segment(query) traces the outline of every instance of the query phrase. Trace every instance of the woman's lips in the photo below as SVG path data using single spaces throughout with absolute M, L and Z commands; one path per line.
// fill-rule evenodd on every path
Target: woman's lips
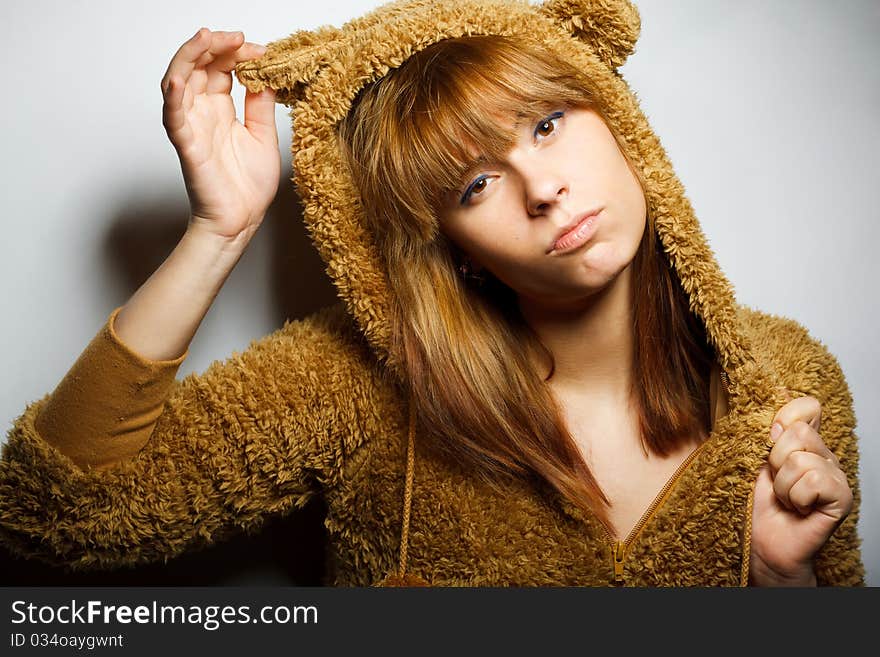
M 592 238 L 596 231 L 600 211 L 593 211 L 583 216 L 575 225 L 556 240 L 548 252 L 548 255 L 557 255 L 574 250 L 581 246 Z

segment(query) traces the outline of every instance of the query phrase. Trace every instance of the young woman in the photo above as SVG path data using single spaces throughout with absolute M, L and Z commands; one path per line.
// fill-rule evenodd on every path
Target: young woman
M 55 391 L 29 407 L 16 423 L 0 463 L 0 538 L 16 552 L 82 567 L 111 567 L 167 558 L 293 510 L 320 494 L 328 504 L 328 584 L 543 585 L 856 585 L 864 579 L 857 534 L 858 456 L 850 396 L 836 360 L 798 324 L 737 306 L 662 150 L 616 70 L 633 48 L 639 20 L 630 4 L 459 2 L 393 3 L 343 27 L 300 32 L 265 48 L 245 42 L 242 34 L 200 31 L 175 54 L 162 81 L 165 128 L 179 155 L 193 214 L 186 235 L 165 263 L 107 323 Z M 342 302 L 257 341 L 244 353 L 176 383 L 173 375 L 212 300 L 254 234 L 276 192 L 279 168 L 274 112 L 276 100 L 293 106 L 295 175 L 311 232 Z M 243 125 L 237 122 L 229 94 L 233 68 L 248 87 Z

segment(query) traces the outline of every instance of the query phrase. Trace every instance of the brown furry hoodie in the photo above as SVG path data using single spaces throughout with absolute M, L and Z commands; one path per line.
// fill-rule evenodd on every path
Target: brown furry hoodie
M 747 584 L 752 487 L 770 448 L 766 440 L 771 419 L 786 400 L 779 387 L 818 398 L 823 406 L 822 437 L 846 470 L 855 498 L 853 510 L 816 557 L 819 585 L 864 585 L 857 524 L 859 515 L 858 450 L 851 396 L 836 358 L 797 322 L 741 306 L 715 260 L 663 149 L 618 70 L 634 48 L 641 24 L 636 9 L 624 0 L 548 0 L 541 5 L 499 0 L 409 1 L 391 3 L 343 26 L 298 32 L 271 44 L 264 58 L 238 66 L 237 76 L 252 92 L 270 86 L 292 110 L 295 177 L 308 227 L 337 290 L 341 302 L 252 343 L 246 351 L 176 383 L 173 376 L 181 360 L 149 363 L 120 343 L 113 332 L 114 313 L 53 394 L 28 405 L 11 430 L 0 461 L 0 541 L 15 552 L 80 569 L 108 568 L 163 560 L 224 538 L 234 531 L 256 529 L 270 515 L 291 513 L 318 494 L 326 499 L 329 542 L 327 584 L 542 585 L 727 586 Z M 417 410 L 410 407 L 387 355 L 390 286 L 365 228 L 334 137 L 334 127 L 346 113 L 357 91 L 420 49 L 442 39 L 473 34 L 529 35 L 583 67 L 611 103 L 611 116 L 646 181 L 657 233 L 719 358 L 712 379 L 713 430 L 710 437 L 662 491 L 628 540 L 612 545 L 594 518 L 584 517 L 553 492 L 524 483 L 508 485 L 503 495 L 488 489 L 453 464 L 419 448 Z

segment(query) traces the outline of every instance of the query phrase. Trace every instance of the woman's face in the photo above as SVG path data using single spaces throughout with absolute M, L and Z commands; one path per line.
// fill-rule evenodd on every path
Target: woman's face
M 569 108 L 556 111 L 535 123 L 518 125 L 515 145 L 500 162 L 484 162 L 466 176 L 461 188 L 449 197 L 440 218 L 440 229 L 471 259 L 477 269 L 484 267 L 519 295 L 541 303 L 563 307 L 591 295 L 607 285 L 630 264 L 638 248 L 646 223 L 646 205 L 642 190 L 613 137 L 599 115 L 590 110 Z M 593 210 L 599 210 L 591 226 L 578 228 L 558 242 L 561 233 Z

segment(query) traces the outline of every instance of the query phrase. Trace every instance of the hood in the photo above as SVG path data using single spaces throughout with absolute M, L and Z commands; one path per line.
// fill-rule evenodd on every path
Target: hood
M 276 91 L 276 100 L 291 108 L 294 182 L 303 205 L 305 223 L 339 295 L 378 358 L 388 364 L 390 294 L 387 274 L 365 224 L 354 183 L 348 175 L 335 139 L 337 123 L 347 114 L 358 91 L 400 64 L 413 53 L 445 38 L 490 34 L 533 38 L 584 69 L 608 100 L 610 121 L 625 138 L 629 157 L 640 168 L 647 187 L 647 202 L 655 218 L 655 230 L 690 300 L 691 309 L 702 320 L 721 367 L 728 376 L 731 401 L 739 397 L 769 423 L 779 403 L 773 371 L 758 364 L 741 309 L 736 303 L 732 287 L 721 271 L 666 154 L 619 69 L 633 51 L 640 31 L 640 18 L 636 7 L 626 0 L 550 0 L 538 5 L 519 0 L 399 0 L 382 6 L 339 27 L 328 26 L 299 31 L 269 44 L 264 57 L 240 64 L 235 70 L 239 81 L 253 93 L 270 87 Z

